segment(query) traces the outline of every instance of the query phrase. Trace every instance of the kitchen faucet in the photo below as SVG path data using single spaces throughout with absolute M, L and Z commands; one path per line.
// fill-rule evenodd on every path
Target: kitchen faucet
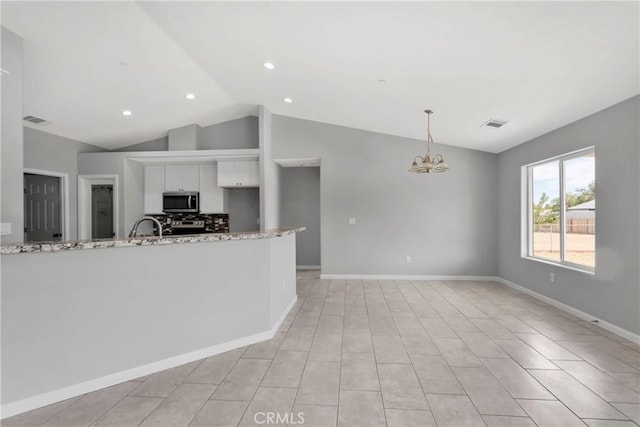
M 145 222 L 143 221 L 149 220 L 155 222 L 157 226 L 159 235 L 158 236 L 158 237 L 162 237 L 162 226 L 160 222 L 160 221 L 153 217 L 149 216 L 145 216 L 136 222 L 133 227 L 129 234 L 129 238 L 131 238 L 136 237 L 138 226 L 139 228 L 140 223 Z

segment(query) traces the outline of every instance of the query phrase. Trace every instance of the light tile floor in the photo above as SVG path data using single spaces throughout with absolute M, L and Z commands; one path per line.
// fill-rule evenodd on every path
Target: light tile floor
M 298 276 L 298 301 L 273 339 L 131 381 L 4 420 L 1 426 L 200 426 L 271 425 L 269 412 L 289 417 L 290 425 L 319 426 L 562 426 L 632 426 L 640 424 L 640 346 L 495 282 L 427 281 L 320 280 L 317 271 L 299 271 Z

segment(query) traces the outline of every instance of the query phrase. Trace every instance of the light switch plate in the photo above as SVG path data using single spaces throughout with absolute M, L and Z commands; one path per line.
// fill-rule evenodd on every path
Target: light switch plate
M 10 235 L 12 234 L 12 230 L 11 223 L 0 223 L 0 235 Z
M 348 221 L 349 225 L 353 225 L 356 224 L 356 218 L 354 218 L 350 217 L 349 219 L 348 217 Z

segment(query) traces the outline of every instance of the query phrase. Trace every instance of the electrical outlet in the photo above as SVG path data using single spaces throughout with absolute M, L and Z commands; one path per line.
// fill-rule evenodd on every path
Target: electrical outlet
M 406 263 L 409 264 L 411 263 L 411 256 L 406 256 Z
M 11 235 L 12 233 L 12 224 L 10 223 L 0 223 L 0 235 Z
M 551 272 L 549 276 L 549 281 L 552 283 L 556 282 L 555 281 L 555 273 Z
M 283 281 L 282 284 L 282 289 L 283 291 L 286 290 L 286 281 Z
M 348 223 L 349 225 L 353 225 L 356 224 L 356 218 L 351 217 L 349 218 L 348 219 Z

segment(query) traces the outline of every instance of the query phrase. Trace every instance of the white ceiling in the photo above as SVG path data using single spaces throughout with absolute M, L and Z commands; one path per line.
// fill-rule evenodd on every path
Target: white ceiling
M 164 135 L 166 130 L 195 122 L 203 126 L 254 113 L 256 105 L 263 104 L 274 113 L 424 140 L 426 122 L 423 109 L 433 109 L 432 134 L 437 142 L 497 153 L 629 98 L 639 93 L 639 2 L 113 2 L 2 2 L 2 23 L 25 39 L 25 112 L 52 121 L 41 129 L 112 149 Z M 499 129 L 479 127 L 490 118 L 506 120 L 510 123 Z M 270 72 L 261 65 L 268 60 L 277 67 Z M 129 108 L 135 115 L 126 119 L 119 112 Z M 195 92 L 196 100 L 187 102 L 184 93 Z M 284 96 L 294 98 L 292 105 L 281 102 Z
M 48 123 L 41 125 L 24 124 L 34 128 L 111 149 L 166 136 L 167 130 L 196 122 L 206 125 L 256 113 L 255 106 L 241 105 L 174 41 L 134 2 L 2 2 L 2 24 L 23 37 L 23 79 L 24 113 L 46 119 Z M 193 101 L 187 101 L 185 94 L 191 92 L 198 95 Z M 120 113 L 124 110 L 132 110 L 133 116 L 125 117 Z

